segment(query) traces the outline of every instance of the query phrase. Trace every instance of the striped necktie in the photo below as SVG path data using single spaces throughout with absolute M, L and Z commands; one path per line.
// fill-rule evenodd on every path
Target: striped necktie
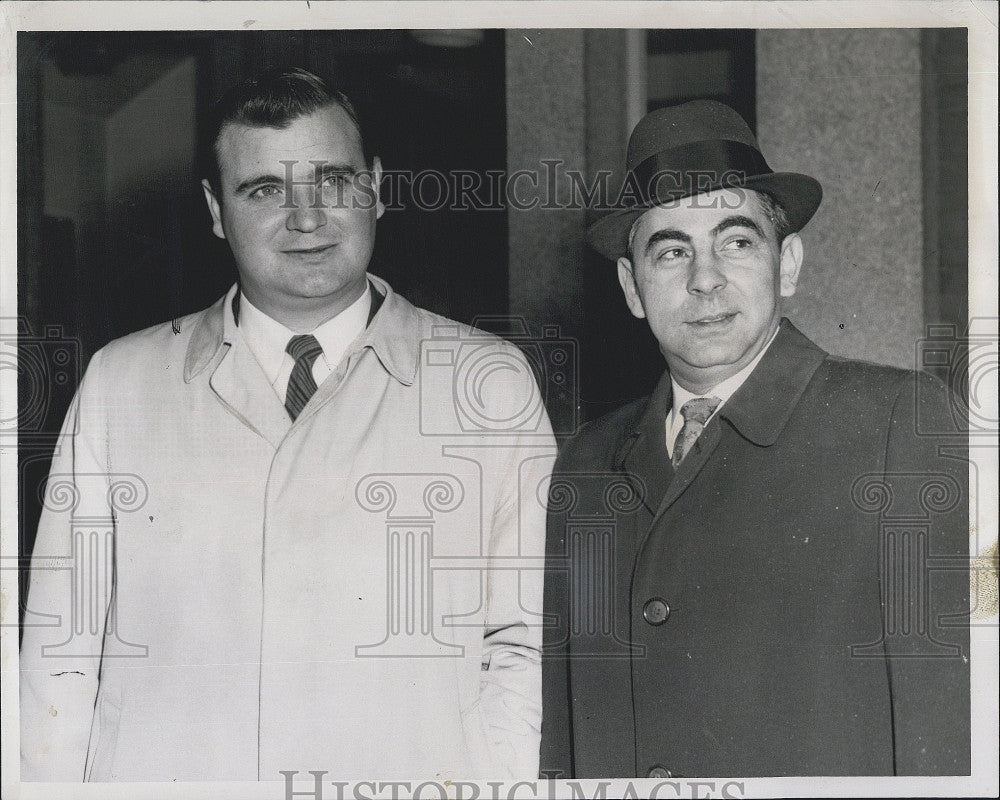
M 702 432 L 707 421 L 721 402 L 720 397 L 710 397 L 694 398 L 683 405 L 680 410 L 684 420 L 684 424 L 675 441 L 672 458 L 672 465 L 676 470 Z
M 296 360 L 288 381 L 285 402 L 285 407 L 292 420 L 296 419 L 317 389 L 317 385 L 312 374 L 312 366 L 322 352 L 322 347 L 312 334 L 292 336 L 285 350 Z

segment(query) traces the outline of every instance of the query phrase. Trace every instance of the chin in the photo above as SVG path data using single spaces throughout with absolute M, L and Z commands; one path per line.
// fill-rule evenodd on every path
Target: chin
M 723 336 L 715 335 L 693 335 L 684 337 L 681 341 L 675 342 L 676 348 L 696 361 L 715 361 L 726 357 L 743 349 L 745 342 L 742 341 L 742 337 L 736 336 L 731 331 L 730 335 Z
M 684 360 L 692 366 L 703 369 L 730 366 L 736 365 L 745 355 L 748 350 L 735 346 L 719 346 L 694 348 L 684 355 Z
M 360 283 L 360 278 L 343 279 L 326 276 L 314 276 L 305 280 L 299 281 L 295 286 L 289 288 L 295 293 L 302 297 L 315 299 L 332 296 Z

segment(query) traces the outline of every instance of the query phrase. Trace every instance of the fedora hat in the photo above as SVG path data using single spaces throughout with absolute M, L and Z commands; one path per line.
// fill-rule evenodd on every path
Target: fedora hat
M 629 140 L 626 162 L 626 176 L 619 207 L 591 225 L 587 233 L 590 246 L 613 261 L 629 252 L 628 235 L 633 224 L 648 208 L 722 188 L 744 188 L 766 193 L 774 198 L 786 211 L 791 232 L 797 232 L 810 220 L 821 202 L 822 189 L 818 181 L 804 174 L 773 171 L 765 161 L 755 137 L 742 117 L 726 104 L 710 100 L 696 100 L 652 111 L 637 124 Z

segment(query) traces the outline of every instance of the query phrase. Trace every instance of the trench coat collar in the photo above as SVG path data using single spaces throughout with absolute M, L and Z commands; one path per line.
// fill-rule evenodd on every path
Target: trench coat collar
M 419 310 L 393 291 L 387 282 L 369 273 L 368 280 L 382 301 L 373 303 L 373 309 L 377 308 L 355 349 L 372 348 L 385 370 L 402 384 L 409 386 L 415 381 L 418 364 L 421 339 L 424 334 L 420 324 Z M 184 381 L 190 382 L 221 356 L 238 335 L 234 313 L 226 313 L 227 309 L 236 303 L 238 288 L 234 285 L 225 296 L 203 312 L 197 320 L 186 353 L 184 372 Z M 180 323 L 174 322 L 174 330 L 180 333 Z

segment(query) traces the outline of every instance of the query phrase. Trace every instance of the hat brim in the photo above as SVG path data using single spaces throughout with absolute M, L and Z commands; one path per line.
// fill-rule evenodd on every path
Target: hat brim
M 790 233 L 800 231 L 814 215 L 822 200 L 822 187 L 816 179 L 800 173 L 771 173 L 746 178 L 737 185 L 729 184 L 724 188 L 740 188 L 763 192 L 772 196 L 784 209 L 788 218 Z M 594 223 L 587 230 L 587 240 L 595 250 L 611 260 L 629 255 L 629 233 L 634 222 L 652 207 L 724 187 L 720 185 L 707 187 L 700 192 L 679 193 L 666 199 L 630 208 L 614 210 Z

